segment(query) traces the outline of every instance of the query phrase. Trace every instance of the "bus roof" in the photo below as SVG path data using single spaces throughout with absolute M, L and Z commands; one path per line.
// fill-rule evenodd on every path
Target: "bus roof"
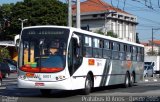
M 49 27 L 56 28 L 60 28 L 69 29 L 71 31 L 75 31 L 80 33 L 84 33 L 85 35 L 89 35 L 102 38 L 115 41 L 129 44 L 137 46 L 144 47 L 144 45 L 132 42 L 124 40 L 117 38 L 115 38 L 108 36 L 103 35 L 96 33 L 84 30 L 77 28 L 62 26 L 48 25 L 43 25 L 41 26 L 36 26 L 24 27 L 23 29 L 38 28 L 45 28 Z

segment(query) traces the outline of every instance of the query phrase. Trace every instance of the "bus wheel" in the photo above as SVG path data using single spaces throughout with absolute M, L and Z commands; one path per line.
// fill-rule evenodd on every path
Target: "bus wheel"
M 90 74 L 89 76 L 88 74 L 85 82 L 85 88 L 83 90 L 83 94 L 88 95 L 91 91 L 93 84 Z
M 132 87 L 134 83 L 134 75 L 132 74 L 131 73 L 130 78 L 129 86 Z
M 51 93 L 51 89 L 40 89 L 41 94 L 44 96 L 49 96 Z
M 2 86 L 2 80 L 0 80 L 0 86 Z
M 125 88 L 129 87 L 130 82 L 129 73 L 127 72 L 125 76 L 125 80 L 124 85 Z

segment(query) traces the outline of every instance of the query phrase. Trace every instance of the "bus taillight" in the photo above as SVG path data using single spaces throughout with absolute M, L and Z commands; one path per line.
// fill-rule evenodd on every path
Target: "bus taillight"
M 41 68 L 41 72 L 49 72 L 47 73 L 54 72 L 58 72 L 63 70 L 63 68 Z

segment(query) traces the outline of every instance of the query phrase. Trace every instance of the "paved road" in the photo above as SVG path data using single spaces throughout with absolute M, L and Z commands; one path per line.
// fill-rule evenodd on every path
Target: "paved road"
M 128 102 L 160 102 L 160 97 L 159 99 L 160 93 L 160 81 L 155 81 L 152 79 L 150 79 L 147 81 L 142 82 L 138 83 L 132 87 L 128 88 L 122 88 L 122 86 L 120 85 L 106 87 L 100 88 L 96 88 L 92 94 L 85 96 L 80 94 L 79 91 L 68 91 L 52 90 L 52 94 L 50 96 L 46 97 L 42 96 L 39 90 L 33 89 L 18 89 L 16 85 L 16 74 L 12 74 L 9 78 L 3 80 L 3 85 L 4 86 L 0 87 L 0 102 Z

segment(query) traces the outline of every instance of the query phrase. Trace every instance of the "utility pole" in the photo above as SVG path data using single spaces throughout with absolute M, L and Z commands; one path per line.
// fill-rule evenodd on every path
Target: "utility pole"
M 22 20 L 21 18 L 17 19 L 21 21 L 21 29 L 23 29 L 23 23 L 29 19 L 24 19 Z
M 152 29 L 152 57 L 153 55 L 153 27 Z
M 68 0 L 68 26 L 71 27 L 72 27 L 72 1 L 70 0 Z
M 79 28 L 81 27 L 80 20 L 80 14 L 81 16 L 80 11 L 80 0 L 77 0 L 77 4 L 75 5 L 77 5 L 76 9 L 77 7 L 76 12 L 76 27 Z M 86 9 L 87 9 L 87 8 L 86 7 Z
M 154 37 L 153 36 L 154 30 L 160 30 L 160 28 L 152 28 L 152 56 L 153 54 L 153 39 Z

